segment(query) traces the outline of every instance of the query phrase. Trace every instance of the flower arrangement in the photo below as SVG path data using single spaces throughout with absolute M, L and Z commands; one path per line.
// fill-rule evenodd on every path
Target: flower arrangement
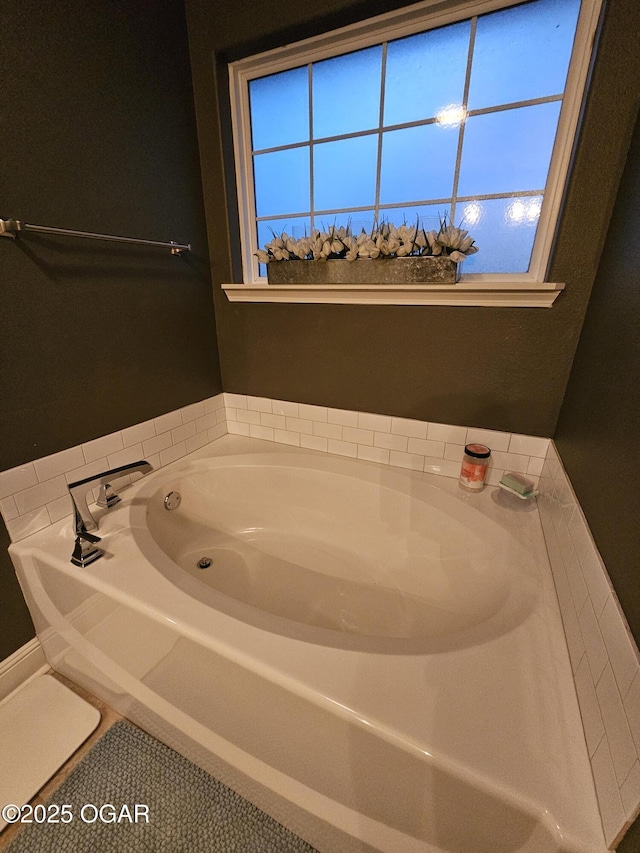
M 473 238 L 469 236 L 467 231 L 447 223 L 446 217 L 441 221 L 439 231 L 404 225 L 398 227 L 386 221 L 373 227 L 369 233 L 363 229 L 357 237 L 351 231 L 350 225 L 342 226 L 333 225 L 323 231 L 314 228 L 310 235 L 297 239 L 292 238 L 284 231 L 274 235 L 272 240 L 255 253 L 260 263 L 288 260 L 309 260 L 324 261 L 332 259 L 342 259 L 346 260 L 412 257 L 446 257 L 457 263 L 478 251 Z

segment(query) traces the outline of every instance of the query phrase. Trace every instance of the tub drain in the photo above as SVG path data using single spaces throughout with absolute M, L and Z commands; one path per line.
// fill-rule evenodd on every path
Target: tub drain
M 197 567 L 200 569 L 205 569 L 209 568 L 212 564 L 213 560 L 208 557 L 204 557 L 197 561 Z

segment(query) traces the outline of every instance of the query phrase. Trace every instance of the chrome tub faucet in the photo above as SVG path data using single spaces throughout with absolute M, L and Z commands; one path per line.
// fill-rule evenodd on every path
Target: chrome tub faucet
M 148 462 L 141 460 L 137 462 L 127 464 L 69 484 L 68 487 L 73 506 L 75 545 L 71 560 L 74 565 L 84 567 L 98 559 L 104 554 L 103 550 L 97 547 L 100 537 L 89 532 L 99 528 L 88 507 L 87 495 L 90 490 L 96 486 L 100 486 L 100 494 L 97 502 L 97 506 L 110 507 L 121 500 L 111 487 L 111 481 L 120 477 L 137 472 L 144 474 L 150 473 L 154 469 Z

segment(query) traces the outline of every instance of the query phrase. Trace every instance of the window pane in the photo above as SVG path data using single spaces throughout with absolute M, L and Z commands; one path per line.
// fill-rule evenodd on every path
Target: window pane
M 313 135 L 315 139 L 372 129 L 379 126 L 380 116 L 381 77 L 382 46 L 377 46 L 313 64 L 312 70 L 313 106 Z
M 561 94 L 564 88 L 581 0 L 536 0 L 516 7 L 482 16 L 478 20 L 474 49 L 468 108 L 474 109 Z
M 451 198 L 458 140 L 458 133 L 454 130 L 433 124 L 392 131 L 383 133 L 380 197 L 380 204 L 397 204 L 422 199 Z
M 377 152 L 377 134 L 314 145 L 314 210 L 324 210 L 370 206 L 375 203 L 375 183 Z
M 291 144 L 307 140 L 309 136 L 308 73 L 307 66 L 253 80 L 249 84 L 250 109 L 252 132 L 252 146 L 255 150 Z M 281 108 L 286 103 L 286 109 Z
M 556 130 L 560 106 L 559 101 L 469 117 L 466 123 L 458 189 L 458 196 L 521 192 L 527 190 L 542 190 L 545 186 Z
M 470 25 L 468 21 L 390 42 L 387 49 L 384 118 L 385 126 L 422 120 L 435 117 L 442 109 L 452 104 L 462 105 L 469 41 Z
M 308 211 L 310 203 L 310 182 L 309 147 L 304 147 L 258 155 L 254 155 L 254 175 L 257 217 L 261 217 Z
M 542 202 L 542 196 L 531 197 L 478 200 L 459 205 L 457 209 L 456 220 L 460 219 L 463 228 L 469 231 L 479 249 L 478 253 L 470 256 L 463 262 L 462 273 L 520 273 L 528 271 Z

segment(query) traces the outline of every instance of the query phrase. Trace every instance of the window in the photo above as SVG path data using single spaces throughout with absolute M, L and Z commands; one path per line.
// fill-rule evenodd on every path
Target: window
M 355 232 L 382 220 L 437 228 L 442 217 L 469 230 L 481 250 L 463 262 L 463 287 L 490 290 L 546 289 L 544 278 L 589 60 L 587 46 L 595 28 L 600 0 L 532 0 L 516 5 L 494 0 L 466 0 L 443 17 L 442 4 L 427 3 L 316 39 L 232 64 L 230 72 L 245 284 L 264 285 L 266 271 L 253 254 L 281 230 L 298 237 L 313 228 L 350 222 Z

